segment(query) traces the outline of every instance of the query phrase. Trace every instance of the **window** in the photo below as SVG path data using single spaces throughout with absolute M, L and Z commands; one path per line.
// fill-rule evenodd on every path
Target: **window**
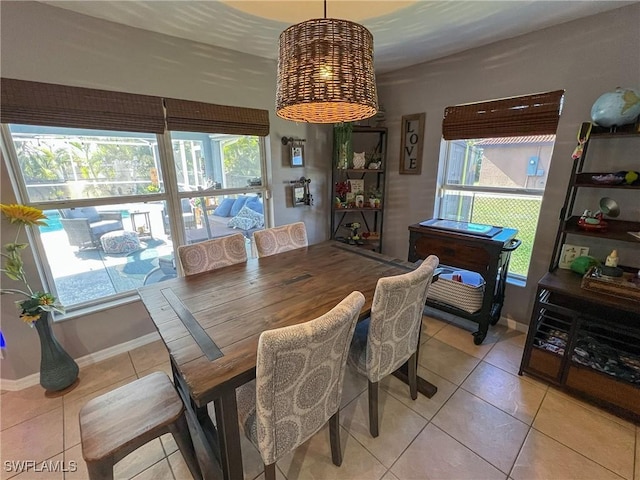
M 176 277 L 175 250 L 178 245 L 241 232 L 246 235 L 248 254 L 252 232 L 265 226 L 266 163 L 263 137 L 269 133 L 268 111 L 252 109 L 7 79 L 2 79 L 1 146 L 19 202 L 42 209 L 49 218 L 47 226 L 39 228 L 33 241 L 45 288 L 55 294 L 70 313 L 81 308 L 91 309 L 129 298 L 143 284 Z
M 163 162 L 158 145 L 164 138 L 153 134 L 9 124 L 8 128 L 13 148 L 9 150 L 18 182 L 24 191 L 25 202 L 42 209 L 48 217 L 47 227 L 39 227 L 41 257 L 52 289 L 68 311 L 128 295 L 143 284 L 175 277 L 174 249 L 176 238 L 171 232 L 171 209 L 167 206 L 178 201 L 166 194 Z M 248 254 L 252 254 L 249 239 L 252 232 L 264 226 L 261 145 L 259 137 L 236 135 L 188 134 L 172 132 L 173 157 L 178 185 L 181 216 L 173 222 L 181 232 L 177 243 L 193 243 L 242 231 L 247 237 Z M 248 211 L 233 221 L 246 204 Z M 216 211 L 224 203 L 225 209 Z
M 518 237 L 523 243 L 511 256 L 509 274 L 521 277 L 527 276 L 535 233 L 555 137 L 555 135 L 542 136 L 460 140 L 443 142 L 445 164 L 439 199 L 438 218 L 510 227 L 518 230 Z
M 516 228 L 522 244 L 511 256 L 509 275 L 516 278 L 527 278 L 538 219 L 551 159 L 563 91 L 545 93 L 446 108 L 443 126 L 438 195 L 436 202 L 436 213 L 438 218 Z

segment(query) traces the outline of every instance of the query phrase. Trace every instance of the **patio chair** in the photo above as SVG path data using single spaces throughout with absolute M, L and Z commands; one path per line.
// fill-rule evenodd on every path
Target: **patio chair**
M 85 207 L 81 208 L 60 209 L 61 218 L 60 221 L 68 237 L 70 245 L 79 247 L 80 249 L 87 248 L 95 248 L 100 246 L 100 237 L 106 233 L 119 230 L 124 230 L 122 219 L 122 214 L 119 212 L 99 212 L 95 207 Z

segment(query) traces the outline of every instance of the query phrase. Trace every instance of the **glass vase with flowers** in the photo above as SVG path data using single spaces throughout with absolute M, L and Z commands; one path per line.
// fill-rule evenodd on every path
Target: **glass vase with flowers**
M 64 313 L 64 308 L 50 292 L 34 291 L 27 278 L 22 257 L 22 251 L 29 247 L 28 243 L 18 242 L 23 229 L 30 227 L 45 226 L 47 218 L 41 210 L 28 206 L 16 204 L 0 204 L 0 210 L 12 225 L 17 225 L 15 241 L 5 244 L 1 253 L 3 263 L 1 271 L 11 280 L 23 285 L 19 288 L 0 288 L 0 294 L 11 294 L 23 297 L 15 302 L 22 320 L 38 331 L 41 347 L 40 382 L 45 389 L 55 391 L 65 389 L 74 383 L 77 378 L 79 369 L 77 364 L 58 342 L 51 327 L 51 312 Z

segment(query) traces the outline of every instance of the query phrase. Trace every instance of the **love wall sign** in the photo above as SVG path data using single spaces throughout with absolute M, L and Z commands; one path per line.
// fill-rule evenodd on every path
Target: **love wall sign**
M 421 174 L 425 116 L 424 112 L 419 114 L 406 115 L 402 117 L 402 131 L 400 161 L 400 174 Z

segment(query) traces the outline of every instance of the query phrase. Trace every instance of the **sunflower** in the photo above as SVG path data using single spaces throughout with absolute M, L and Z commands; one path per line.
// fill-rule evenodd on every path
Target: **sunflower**
M 26 323 L 31 324 L 36 321 L 40 319 L 41 315 L 40 313 L 34 314 L 32 315 L 30 314 L 25 313 L 20 315 L 21 320 L 22 320 Z
M 30 286 L 25 272 L 21 252 L 28 247 L 29 243 L 19 243 L 18 238 L 23 227 L 46 226 L 46 217 L 41 210 L 30 206 L 15 204 L 0 204 L 0 210 L 10 222 L 17 224 L 16 241 L 4 245 L 4 252 L 0 252 L 0 256 L 3 260 L 1 271 L 12 280 L 22 283 L 26 287 L 22 289 L 14 288 L 0 288 L 0 294 L 17 294 L 27 298 L 16 302 L 16 306 L 21 310 L 20 317 L 23 321 L 31 325 L 40 319 L 43 312 L 53 312 L 64 313 L 64 308 L 50 293 L 42 292 L 34 292 Z
M 0 209 L 9 220 L 12 223 L 17 223 L 29 226 L 47 226 L 47 222 L 43 221 L 47 219 L 42 210 L 29 206 L 17 204 L 0 204 Z

